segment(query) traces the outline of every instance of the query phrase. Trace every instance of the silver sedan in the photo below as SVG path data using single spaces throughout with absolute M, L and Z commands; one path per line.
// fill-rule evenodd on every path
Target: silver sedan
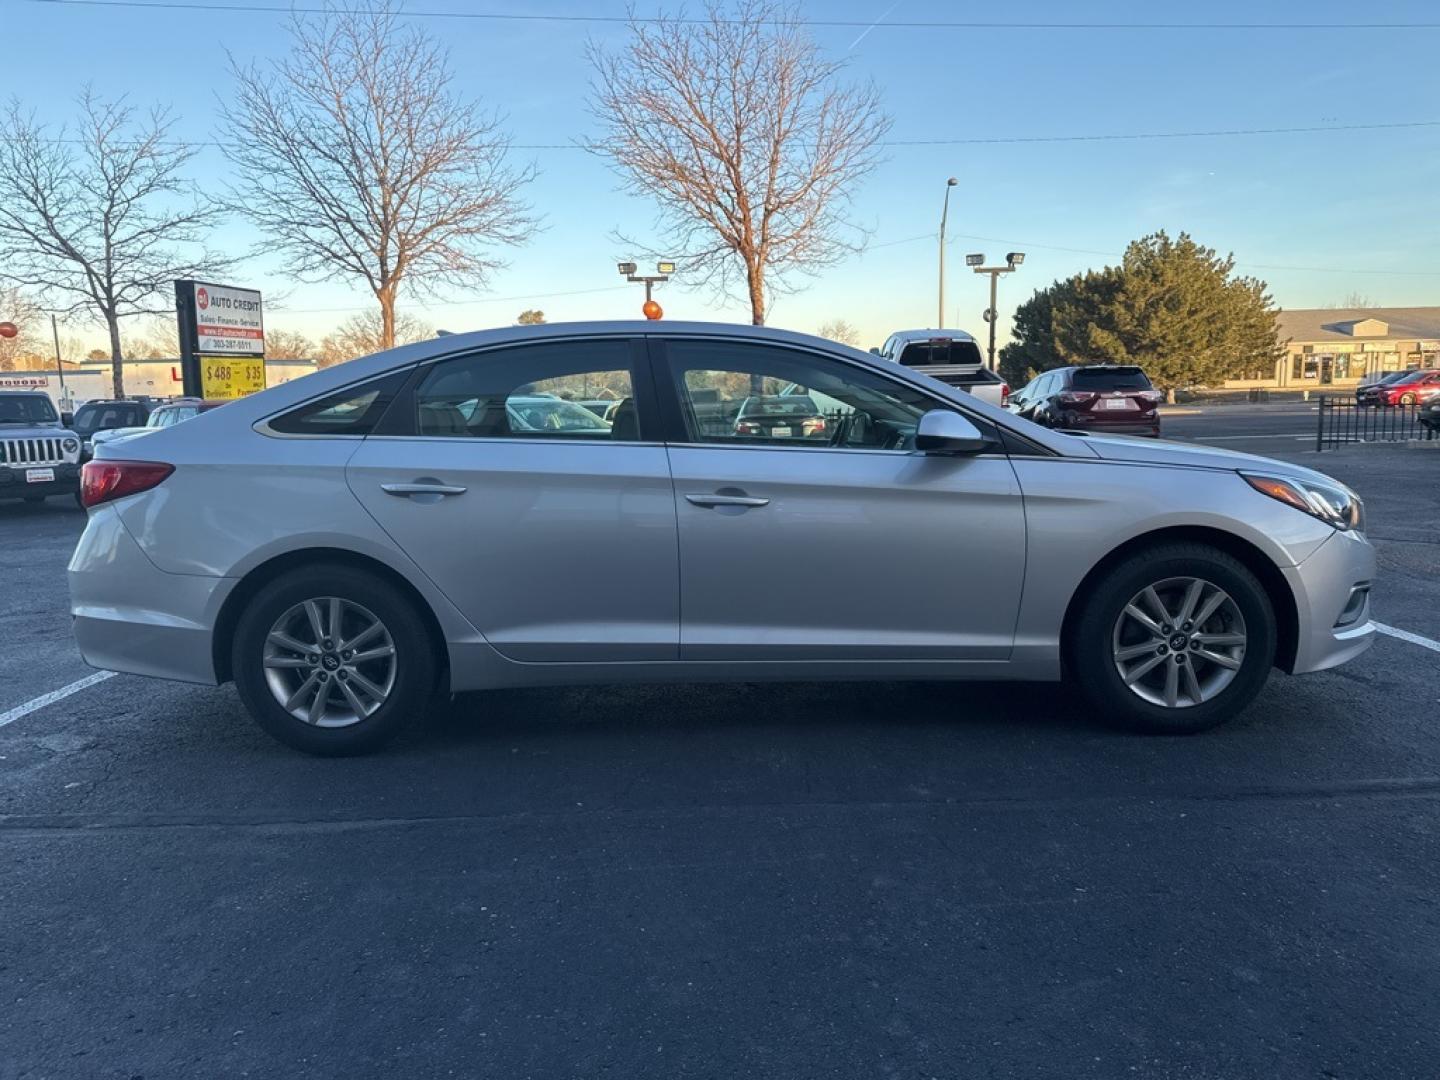
M 439 338 L 333 367 L 135 441 L 103 447 L 82 478 L 89 519 L 70 566 L 75 634 L 86 660 L 101 668 L 213 685 L 233 680 L 253 718 L 283 743 L 318 754 L 356 753 L 381 745 L 440 695 L 500 687 L 639 681 L 890 679 L 1069 680 L 1104 719 L 1143 731 L 1196 732 L 1243 710 L 1275 667 L 1297 674 L 1335 666 L 1365 651 L 1374 636 L 1367 595 L 1376 569 L 1359 499 L 1335 480 L 1295 465 L 1186 445 L 1049 432 L 931 379 L 831 342 L 761 327 L 619 322 L 521 327 Z

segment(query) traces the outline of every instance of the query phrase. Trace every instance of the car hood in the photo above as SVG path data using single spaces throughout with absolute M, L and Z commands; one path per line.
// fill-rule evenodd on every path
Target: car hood
M 73 434 L 69 429 L 56 425 L 4 424 L 0 424 L 0 439 L 23 438 L 59 438 Z
M 1082 441 L 1104 460 L 1232 471 L 1244 470 L 1307 478 L 1332 483 L 1336 481 L 1322 473 L 1302 466 L 1257 455 L 1206 446 L 1165 440 L 1116 436 L 1084 436 Z

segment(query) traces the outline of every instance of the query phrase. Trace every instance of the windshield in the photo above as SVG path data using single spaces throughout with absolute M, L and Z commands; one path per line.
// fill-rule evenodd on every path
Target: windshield
M 42 424 L 58 422 L 58 417 L 50 400 L 45 396 L 24 394 L 26 395 L 0 396 L 0 424 Z
M 897 361 L 904 366 L 913 367 L 946 366 L 981 366 L 983 362 L 979 346 L 972 340 L 934 339 L 929 341 L 914 342 L 905 346 Z
M 1082 367 L 1075 370 L 1072 376 L 1072 387 L 1077 391 L 1099 392 L 1116 391 L 1143 391 L 1152 389 L 1152 383 L 1139 367 L 1121 367 L 1087 368 Z

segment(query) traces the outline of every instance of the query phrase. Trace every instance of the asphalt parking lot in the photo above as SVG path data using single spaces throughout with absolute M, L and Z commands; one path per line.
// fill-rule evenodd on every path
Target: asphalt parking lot
M 1440 1049 L 1440 652 L 1390 635 L 1349 667 L 1296 679 L 1276 675 L 1250 711 L 1209 735 L 1176 739 L 1127 737 L 1094 724 L 1059 687 L 909 684 L 656 687 L 516 691 L 466 697 L 379 757 L 311 760 L 276 746 L 244 717 L 234 692 L 115 676 L 7 721 L 14 711 L 89 674 L 70 641 L 63 570 L 84 515 L 61 499 L 0 511 L 0 1078 L 297 1076 L 947 1078 L 1000 1077 L 1433 1077 Z M 1309 408 L 1191 410 L 1165 418 L 1167 434 L 1303 462 L 1331 472 L 1364 495 L 1382 570 L 1373 595 L 1377 619 L 1421 639 L 1440 640 L 1440 451 L 1369 447 L 1315 455 Z

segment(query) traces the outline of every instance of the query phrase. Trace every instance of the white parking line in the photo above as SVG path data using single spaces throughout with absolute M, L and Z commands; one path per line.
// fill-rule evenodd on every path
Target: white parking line
M 0 728 L 1 728 L 38 710 L 113 677 L 117 673 L 110 671 L 100 671 L 56 690 L 40 696 L 0 714 Z
M 1440 653 L 1440 641 L 1433 640 L 1407 631 L 1376 622 L 1375 626 L 1378 631 L 1387 635 L 1431 650 Z

